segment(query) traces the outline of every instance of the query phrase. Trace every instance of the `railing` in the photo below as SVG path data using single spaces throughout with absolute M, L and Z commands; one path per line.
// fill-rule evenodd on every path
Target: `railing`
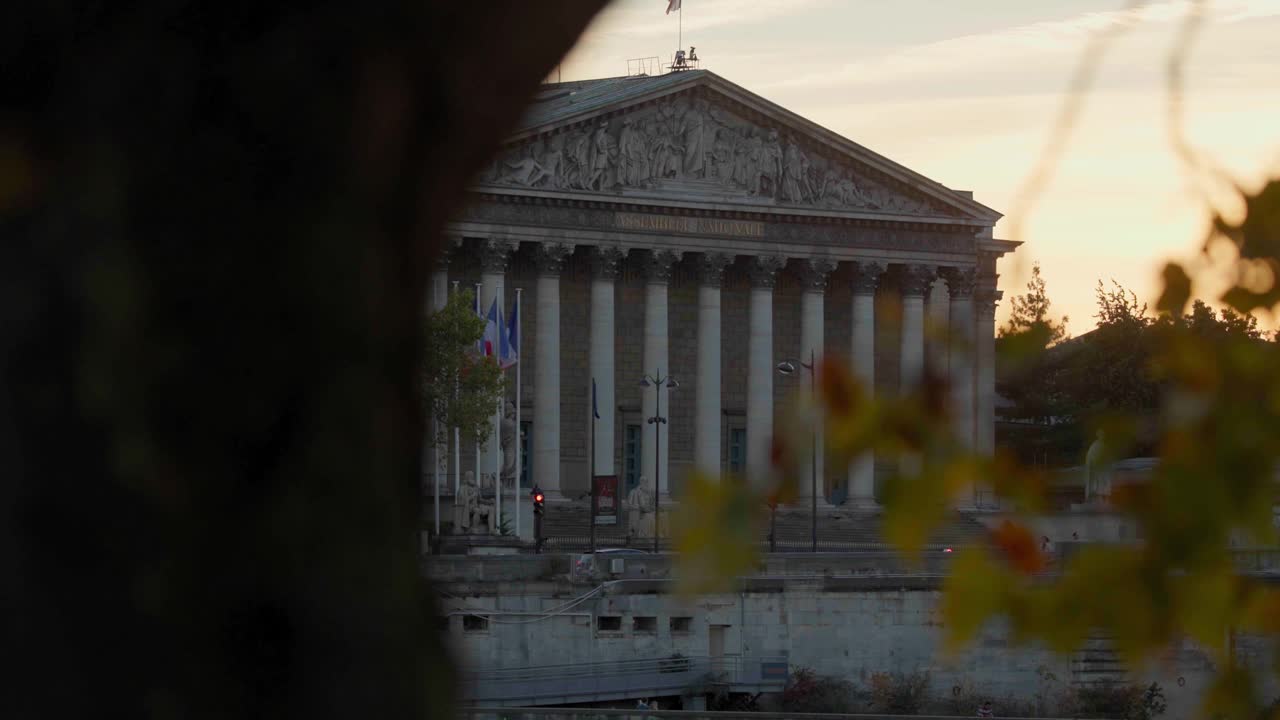
M 593 708 L 547 708 L 472 706 L 459 708 L 456 714 L 458 720 L 599 720 L 609 718 L 624 720 L 872 720 L 903 720 L 903 715 L 747 712 L 685 711 Z M 916 715 L 909 717 L 913 720 L 955 720 L 962 717 L 970 719 L 971 715 L 956 716 Z M 1073 718 L 1038 718 L 1034 720 L 1077 720 Z M 1001 718 L 1001 720 L 1032 720 L 1025 718 Z
M 647 696 L 672 695 L 717 686 L 781 689 L 787 680 L 787 659 L 779 657 L 696 657 L 672 656 L 661 658 L 488 670 L 465 673 L 462 679 L 461 694 L 465 701 L 473 703 L 540 705 L 613 700 Z

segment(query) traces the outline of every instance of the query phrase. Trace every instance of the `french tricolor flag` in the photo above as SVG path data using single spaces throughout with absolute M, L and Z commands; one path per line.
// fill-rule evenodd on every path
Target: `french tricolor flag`
M 486 357 L 492 357 L 496 359 L 500 351 L 502 329 L 501 314 L 496 297 L 492 303 L 487 316 L 482 342 L 482 354 Z

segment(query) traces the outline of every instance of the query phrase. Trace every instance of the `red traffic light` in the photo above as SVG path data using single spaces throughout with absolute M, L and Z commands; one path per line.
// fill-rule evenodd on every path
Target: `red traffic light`
M 542 503 L 544 500 L 544 495 L 540 493 L 536 493 L 533 498 L 535 503 Z

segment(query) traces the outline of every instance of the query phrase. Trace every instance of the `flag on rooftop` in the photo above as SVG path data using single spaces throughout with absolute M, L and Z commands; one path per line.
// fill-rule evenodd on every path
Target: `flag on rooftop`
M 681 10 L 681 0 L 668 0 L 668 6 L 666 10 L 666 14 L 670 14 L 671 12 Z

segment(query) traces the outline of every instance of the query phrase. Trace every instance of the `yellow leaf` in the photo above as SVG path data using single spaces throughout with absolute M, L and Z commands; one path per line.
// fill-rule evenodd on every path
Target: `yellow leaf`
M 1008 582 L 1001 571 L 983 549 L 967 548 L 956 554 L 949 570 L 945 584 L 942 605 L 943 616 L 946 627 L 944 647 L 948 653 L 956 653 L 973 640 L 985 622 L 1001 610 L 1002 587 Z
M 698 473 L 691 476 L 686 486 L 685 496 L 672 520 L 675 535 L 677 592 L 685 596 L 726 591 L 732 587 L 734 579 L 753 570 L 757 561 L 760 521 L 765 501 L 741 483 L 723 481 L 708 475 Z

